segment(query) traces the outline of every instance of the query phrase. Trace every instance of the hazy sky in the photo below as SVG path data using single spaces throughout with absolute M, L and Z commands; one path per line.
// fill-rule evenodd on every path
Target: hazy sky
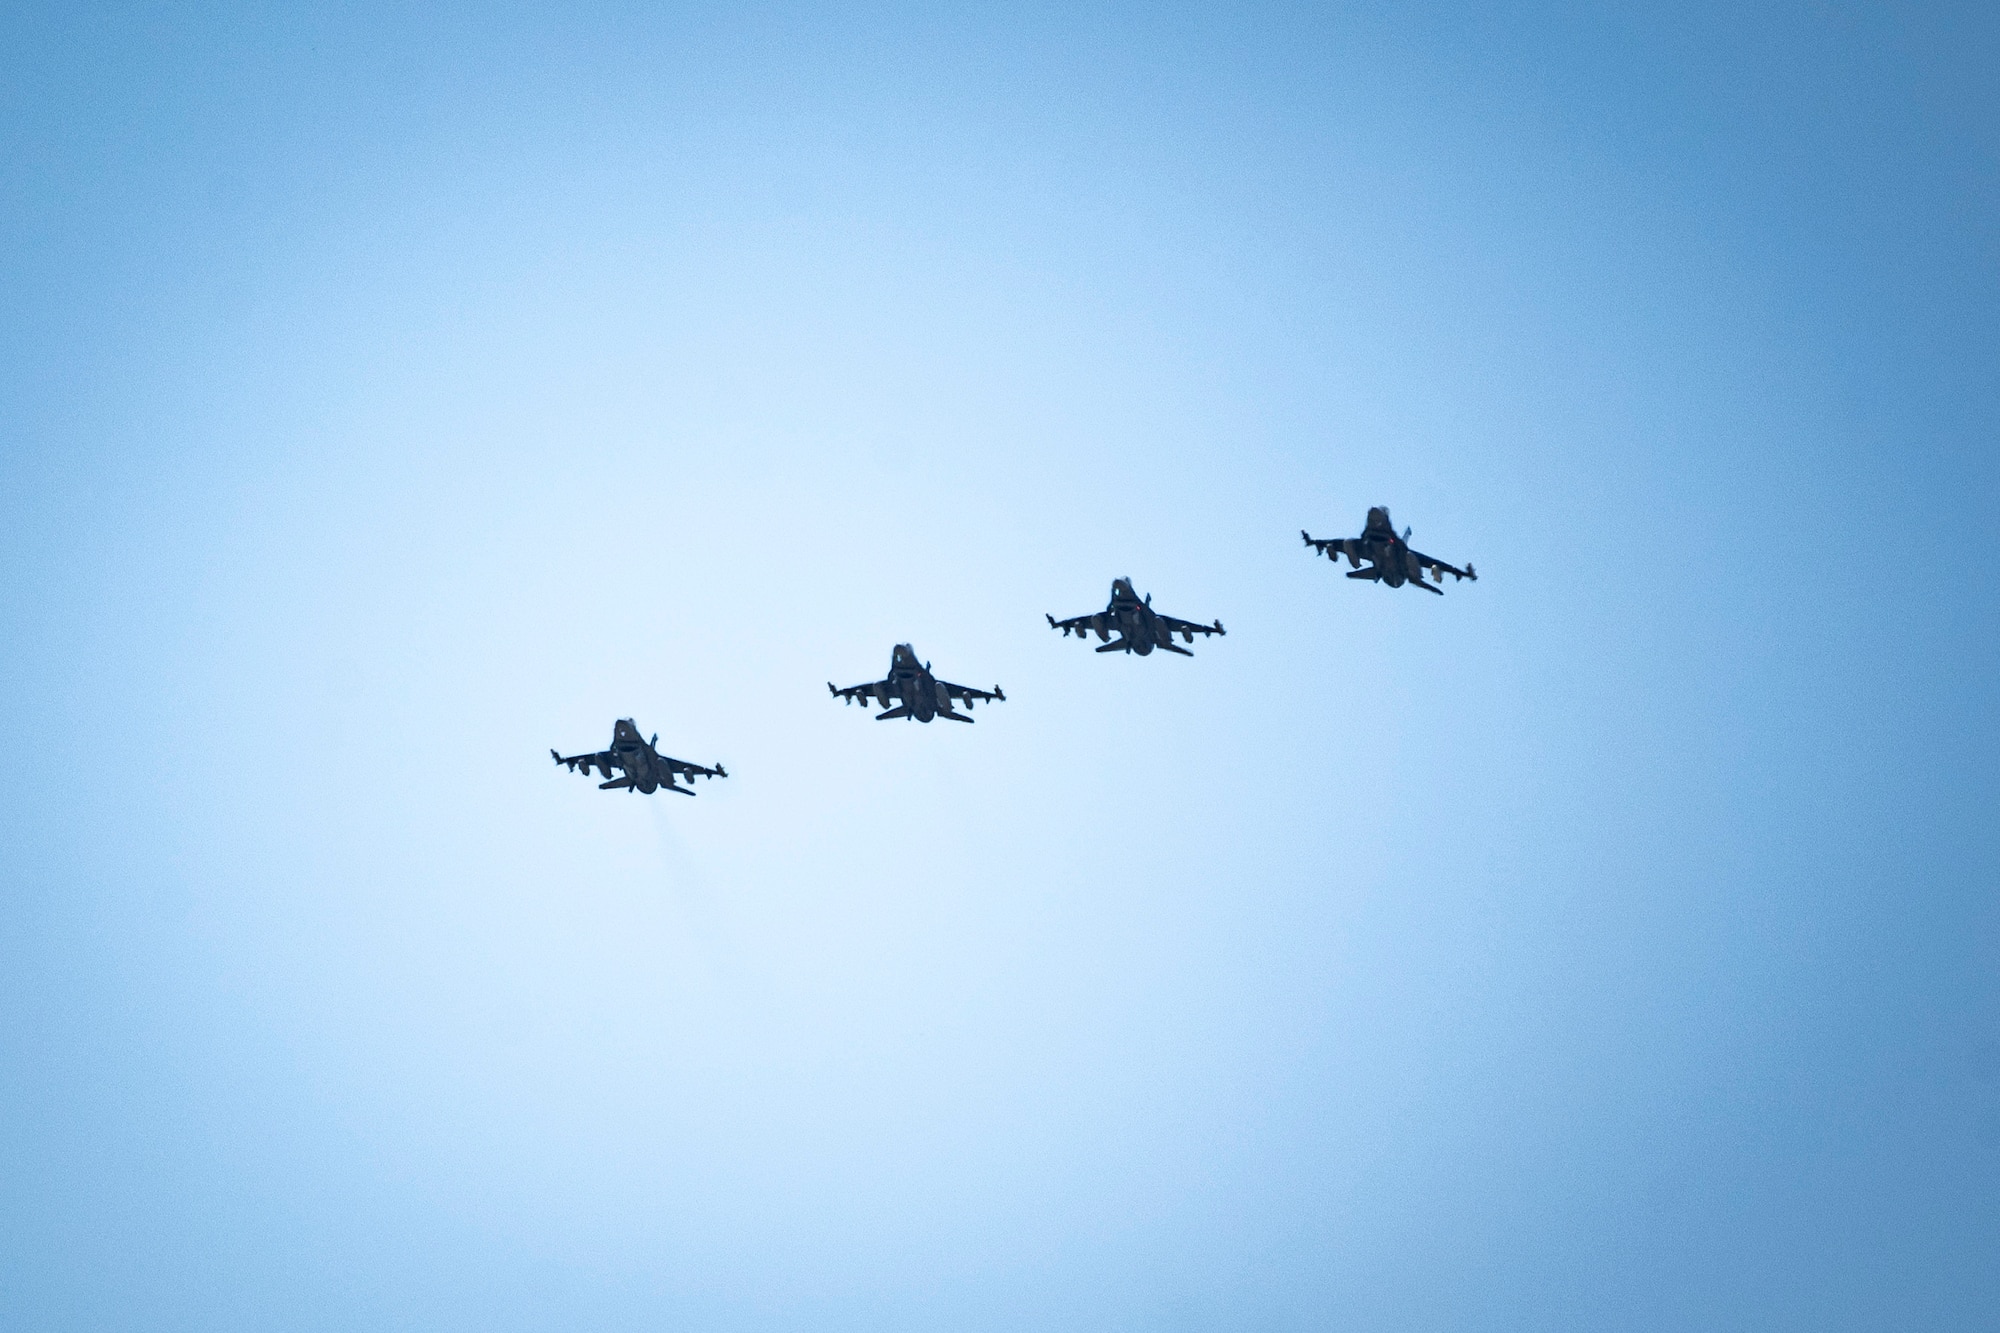
M 1984 1330 L 2000 1305 L 2000 592 L 2000 9 L 1798 4 L 1751 6 L 533 8 L 11 6 L 0 25 L 0 713 L 12 758 L 0 791 L 0 1326 L 25 1330 Z M 1481 578 L 1435 597 L 1347 581 L 1297 536 L 1354 534 L 1372 503 Z M 877 677 L 905 640 L 949 679 L 1008 692 L 971 727 L 874 722 L 824 692 Z M 1121 574 L 1170 614 L 1229 626 L 1189 658 L 1098 656 L 1042 621 L 1097 610 Z M 603 745 L 625 715 L 677 756 L 730 768 L 694 800 L 600 792 L 546 758 Z

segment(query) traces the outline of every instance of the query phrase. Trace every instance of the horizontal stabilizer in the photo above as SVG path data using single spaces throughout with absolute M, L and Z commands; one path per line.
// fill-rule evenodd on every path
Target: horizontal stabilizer
M 1115 651 L 1129 651 L 1131 646 L 1128 639 L 1122 636 L 1120 638 L 1098 647 L 1094 651 L 1100 653 L 1105 653 Z
M 1410 580 L 1414 585 L 1422 588 L 1439 596 L 1443 596 L 1442 589 L 1427 581 L 1419 579 Z
M 907 704 L 884 712 L 877 715 L 876 720 L 885 720 L 908 717 L 912 716 L 912 710 Z
M 1187 649 L 1170 642 L 1158 644 L 1161 649 L 1182 655 L 1193 656 L 1193 654 Z
M 693 790 L 682 788 L 670 782 L 660 784 L 659 790 L 692 796 L 696 794 Z
M 630 776 L 605 782 L 599 784 L 601 789 L 631 788 L 636 785 L 634 780 Z
M 1374 565 L 1366 568 L 1349 571 L 1345 576 L 1351 579 L 1379 580 L 1381 576 L 1380 571 Z
M 975 722 L 973 718 L 955 711 L 941 710 L 934 715 L 940 718 L 959 721 L 971 724 Z

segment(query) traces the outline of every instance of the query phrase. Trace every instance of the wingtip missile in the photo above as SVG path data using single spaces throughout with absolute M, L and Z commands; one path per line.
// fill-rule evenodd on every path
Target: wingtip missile
M 561 765 L 562 759 L 560 755 L 553 747 L 550 752 L 553 760 L 557 765 Z
M 1226 636 L 1226 631 L 1223 627 L 1222 623 L 1218 619 L 1214 621 L 1214 628 L 1217 633 Z

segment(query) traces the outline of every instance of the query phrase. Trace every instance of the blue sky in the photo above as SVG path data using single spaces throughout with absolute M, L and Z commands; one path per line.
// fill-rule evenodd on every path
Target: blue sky
M 1988 7 L 1680 7 L 787 10 L 17 7 L 0 24 L 0 349 L 0 694 L 15 758 L 0 803 L 0 1324 L 34 1329 L 1984 1328 L 2000 1297 L 2000 995 L 1993 550 L 2000 399 L 2000 25 Z M 1354 532 L 1374 502 L 1482 578 L 1434 598 L 1347 582 L 1296 537 Z M 602 744 L 616 716 L 731 774 L 690 802 L 602 793 L 545 758 Z M 906 640 L 951 680 L 1008 691 L 972 728 L 875 723 L 822 692 L 875 677 Z M 1172 614 L 1230 627 L 1190 659 L 1097 657 L 1042 621 L 1097 609 L 1120 574 Z

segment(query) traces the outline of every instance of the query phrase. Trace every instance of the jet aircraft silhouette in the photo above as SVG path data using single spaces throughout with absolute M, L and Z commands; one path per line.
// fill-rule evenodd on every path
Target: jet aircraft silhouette
M 657 732 L 650 741 L 643 739 L 632 719 L 620 719 L 615 724 L 611 746 L 604 751 L 565 757 L 552 749 L 551 754 L 556 763 L 589 776 L 594 766 L 608 780 L 599 784 L 601 789 L 623 788 L 650 794 L 659 789 L 692 796 L 694 791 L 675 785 L 676 774 L 690 778 L 690 789 L 693 777 L 728 777 L 720 762 L 712 769 L 663 756 L 657 750 Z M 613 768 L 622 770 L 624 777 L 612 779 Z
M 1151 609 L 1149 593 L 1143 600 L 1135 593 L 1129 577 L 1113 580 L 1110 602 L 1104 612 L 1058 621 L 1051 615 L 1044 614 L 1051 628 L 1063 630 L 1066 638 L 1073 631 L 1080 640 L 1087 630 L 1094 631 L 1103 643 L 1095 652 L 1122 651 L 1148 655 L 1157 647 L 1191 657 L 1193 653 L 1173 643 L 1173 635 L 1180 634 L 1184 642 L 1191 643 L 1195 634 L 1227 634 L 1218 618 L 1212 625 L 1202 625 L 1159 614 Z M 1110 631 L 1117 630 L 1121 637 L 1110 641 Z
M 1410 533 L 1407 527 L 1400 538 L 1396 533 L 1386 507 L 1370 507 L 1363 534 L 1357 539 L 1314 539 L 1302 530 L 1305 543 L 1335 561 L 1344 554 L 1352 567 L 1346 576 L 1351 579 L 1380 581 L 1390 587 L 1401 587 L 1406 581 L 1440 596 L 1442 576 L 1448 572 L 1456 579 L 1478 579 L 1471 563 L 1461 569 L 1411 549 L 1407 543 Z M 1424 579 L 1427 570 L 1433 581 Z M 1370 562 L 1367 568 L 1361 567 L 1363 561 Z
M 975 700 L 1004 701 L 1006 697 L 998 685 L 990 692 L 937 680 L 927 662 L 920 662 L 909 643 L 894 646 L 888 677 L 872 683 L 839 689 L 828 682 L 829 693 L 847 703 L 874 701 L 887 711 L 879 713 L 876 720 L 910 718 L 928 724 L 935 716 L 970 723 L 975 720 L 953 709 L 954 702 L 963 702 L 969 713 Z M 897 707 L 889 706 L 892 698 L 900 701 Z

